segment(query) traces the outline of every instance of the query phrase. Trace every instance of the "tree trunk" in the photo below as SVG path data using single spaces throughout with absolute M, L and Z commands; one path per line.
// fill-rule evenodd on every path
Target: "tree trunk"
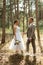
M 31 3 L 31 18 L 32 16 L 32 1 Z
M 37 30 L 37 34 L 39 45 L 42 52 L 42 49 L 40 39 L 39 27 L 38 22 L 38 0 L 36 0 L 36 22 Z
M 17 19 L 19 19 L 19 0 L 17 0 Z
M 27 20 L 27 29 L 28 27 L 28 20 L 30 16 L 30 8 L 29 1 L 31 0 L 28 0 L 28 9 Z
M 9 10 L 8 12 L 8 16 L 7 14 L 8 18 L 7 17 L 8 20 L 8 30 L 9 28 Z
M 31 0 L 28 0 L 28 15 L 30 18 L 30 6 L 29 1 Z
M 15 10 L 14 21 L 16 18 L 16 0 L 14 0 L 14 4 Z
M 13 18 L 18 19 L 19 19 L 19 0 L 14 0 L 15 12 L 15 17 Z M 16 7 L 16 5 L 17 5 L 17 6 Z
M 24 15 L 23 17 L 23 33 L 24 31 Z
M 12 0 L 10 0 L 10 19 L 12 26 L 13 29 L 13 24 L 12 13 Z
M 24 23 L 25 25 L 24 21 L 25 15 L 25 0 L 24 1 L 24 9 L 23 18 L 23 32 L 25 32 L 25 28 L 24 27 L 25 27 Z
M 5 18 L 6 14 L 6 0 L 3 0 L 3 10 L 2 21 L 2 42 L 0 43 L 5 43 L 5 22 L 6 16 Z

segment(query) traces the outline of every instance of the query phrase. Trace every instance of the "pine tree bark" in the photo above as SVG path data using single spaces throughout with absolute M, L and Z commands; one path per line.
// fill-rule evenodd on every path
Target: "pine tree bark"
M 39 45 L 42 52 L 42 49 L 40 39 L 39 27 L 38 20 L 38 0 L 36 0 L 35 5 L 36 3 L 36 22 L 37 30 L 37 34 Z
M 17 19 L 19 19 L 19 0 L 17 0 Z
M 15 10 L 14 21 L 16 18 L 16 11 L 17 13 L 16 8 L 16 0 L 14 0 L 14 4 Z
M 28 0 L 28 15 L 30 18 L 30 6 L 29 1 L 31 0 Z
M 25 12 L 25 1 L 27 0 L 24 0 L 24 6 L 23 10 L 24 8 L 23 17 L 23 32 L 25 32 L 25 24 L 24 26 L 25 22 L 24 24 Z
M 14 19 L 19 19 L 19 0 L 14 0 L 15 11 L 15 15 Z
M 12 0 L 10 0 L 10 20 L 12 24 L 12 29 L 13 27 L 13 22 L 12 11 Z
M 5 43 L 5 25 L 6 19 L 5 21 L 6 17 L 6 0 L 3 0 L 3 10 L 2 21 L 2 39 L 1 43 Z

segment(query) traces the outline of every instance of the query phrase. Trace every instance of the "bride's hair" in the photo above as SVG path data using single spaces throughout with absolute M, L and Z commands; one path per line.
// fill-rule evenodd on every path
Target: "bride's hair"
M 19 21 L 17 19 L 16 21 L 15 19 L 14 24 Z

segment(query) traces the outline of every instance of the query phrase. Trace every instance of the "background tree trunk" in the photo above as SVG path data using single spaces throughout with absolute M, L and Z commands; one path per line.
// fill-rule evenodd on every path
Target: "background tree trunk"
M 0 43 L 5 43 L 5 25 L 6 19 L 5 21 L 6 17 L 5 18 L 6 14 L 6 0 L 3 0 L 3 10 L 2 21 L 2 42 Z
M 19 19 L 19 0 L 17 0 L 17 19 Z
M 23 8 L 24 10 L 23 15 L 24 13 L 23 18 L 23 32 L 25 32 L 24 26 L 25 27 L 24 21 L 25 15 L 25 0 L 24 1 L 24 7 Z
M 16 18 L 16 0 L 14 0 L 14 4 L 15 10 L 14 21 Z
M 13 18 L 18 19 L 19 19 L 19 0 L 14 0 L 15 12 L 15 17 Z M 16 5 L 17 5 L 17 6 L 16 7 Z
M 12 0 L 10 0 L 10 19 L 12 26 L 13 29 L 13 22 L 12 11 Z
M 42 52 L 42 49 L 40 39 L 39 27 L 38 22 L 39 24 L 38 19 L 38 0 L 36 0 L 35 4 L 36 2 L 36 22 L 37 30 L 37 34 L 39 45 Z
M 30 6 L 29 1 L 31 0 L 28 0 L 28 15 L 30 18 Z

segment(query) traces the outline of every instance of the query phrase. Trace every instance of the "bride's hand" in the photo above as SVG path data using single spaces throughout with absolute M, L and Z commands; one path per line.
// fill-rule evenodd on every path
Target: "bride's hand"
M 24 32 L 22 32 L 22 38 L 24 36 Z

